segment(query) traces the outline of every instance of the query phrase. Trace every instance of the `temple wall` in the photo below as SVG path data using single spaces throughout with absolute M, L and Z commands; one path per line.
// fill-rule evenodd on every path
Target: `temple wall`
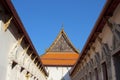
M 1 58 L 0 63 L 0 76 L 1 74 L 0 80 L 5 80 L 6 76 L 7 69 L 8 61 L 8 54 L 12 45 L 15 41 L 14 37 L 13 37 L 9 31 L 5 32 L 4 33 L 3 27 L 3 23 L 1 19 L 0 22 L 0 46 L 1 44 L 0 49 L 0 55 L 1 53 L 0 60 Z
M 57 67 L 46 67 L 46 69 L 49 75 L 47 80 L 71 80 L 69 74 L 69 69 L 70 71 L 71 67 L 59 67 L 55 66 Z
M 46 80 L 46 76 L 44 72 L 41 68 L 44 68 L 41 66 L 42 67 L 38 66 L 41 65 L 40 63 L 38 64 L 39 61 L 36 61 L 36 58 L 34 56 L 40 57 L 32 53 L 30 53 L 29 46 L 25 46 L 29 44 L 24 42 L 23 41 L 24 37 L 22 40 L 21 35 L 21 33 L 19 33 L 17 27 L 19 26 L 14 25 L 14 24 L 11 19 L 10 23 L 5 27 L 5 25 L 10 19 L 10 18 L 9 14 L 4 13 L 4 8 L 3 6 L 1 7 L 1 3 L 0 5 L 0 11 L 1 11 L 1 9 L 3 10 L 3 14 L 2 12 L 0 12 L 0 72 L 1 77 L 0 75 L 0 80 Z M 23 34 L 22 34 L 22 35 L 26 36 Z M 33 56 L 33 60 L 32 58 Z
M 100 38 L 97 38 L 93 44 L 91 46 L 89 50 L 82 61 L 83 62 L 78 63 L 78 67 L 77 65 L 76 70 L 77 68 L 76 73 L 75 71 L 72 77 L 71 75 L 72 80 L 120 80 L 119 73 L 120 75 L 120 55 L 119 57 L 120 51 L 119 53 L 120 49 L 120 4 L 119 4 L 115 11 L 113 15 L 109 20 L 112 24 L 112 26 L 108 25 L 107 23 L 105 24 L 103 29 L 101 33 L 97 36 Z

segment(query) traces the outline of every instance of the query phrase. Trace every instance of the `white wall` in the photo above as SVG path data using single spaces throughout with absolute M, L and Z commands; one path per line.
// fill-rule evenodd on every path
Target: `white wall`
M 11 26 L 16 26 L 11 22 L 12 25 L 9 26 L 9 28 L 9 29 L 7 29 L 7 31 L 4 31 L 4 23 L 3 23 L 1 19 L 0 21 L 0 80 L 24 80 L 28 79 L 26 77 L 26 73 L 29 72 L 30 72 L 29 77 L 30 80 L 46 80 L 46 76 L 44 75 L 43 71 L 40 70 L 33 61 L 27 53 L 26 51 L 25 53 L 25 49 L 22 49 L 24 48 L 20 45 L 19 47 L 17 44 L 18 42 L 10 31 L 11 30 L 9 30 L 10 29 L 14 31 L 16 29 L 12 29 Z M 14 60 L 17 64 L 12 70 L 12 64 Z M 25 69 L 21 72 L 20 73 L 21 68 L 22 67 Z M 32 75 L 34 76 L 31 76 Z
M 6 76 L 6 73 L 8 61 L 8 54 L 11 48 L 11 46 L 15 41 L 14 37 L 12 35 L 9 31 L 4 32 L 3 28 L 3 24 L 1 20 L 0 23 L 1 24 L 0 27 L 0 76 L 1 74 L 0 80 L 5 80 Z
M 47 80 L 62 80 L 62 78 L 65 78 L 63 80 L 70 80 L 70 79 L 68 71 L 72 68 L 70 67 L 46 67 L 46 71 L 47 70 L 49 75 Z

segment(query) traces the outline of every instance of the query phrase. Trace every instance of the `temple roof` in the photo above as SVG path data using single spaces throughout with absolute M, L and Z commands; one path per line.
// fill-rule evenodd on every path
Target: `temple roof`
M 79 53 L 76 49 L 72 44 L 68 38 L 65 32 L 64 33 L 64 29 L 62 29 L 55 40 L 50 47 L 49 47 L 45 53 L 46 54 L 44 54 L 40 57 L 42 61 L 42 63 L 46 66 L 73 66 L 76 62 L 77 58 L 78 60 L 79 54 L 77 53 Z
M 74 52 L 78 53 L 78 52 L 72 44 L 68 38 L 65 32 L 64 33 L 64 29 L 62 29 L 57 37 L 53 43 L 50 47 L 51 48 L 48 48 L 47 52 L 65 52 L 63 51 L 68 52 Z
M 73 66 L 73 64 L 75 64 L 78 57 L 78 54 L 77 54 L 73 52 L 61 52 L 63 53 L 59 52 L 48 52 L 48 53 L 41 57 L 41 59 L 44 65 L 47 66 L 54 66 L 52 65 L 57 66 Z

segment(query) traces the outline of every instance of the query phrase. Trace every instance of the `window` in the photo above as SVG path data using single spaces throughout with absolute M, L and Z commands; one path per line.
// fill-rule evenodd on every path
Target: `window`
M 103 76 L 103 80 L 108 80 L 107 69 L 105 61 L 102 65 Z
M 119 52 L 115 54 L 113 60 L 114 58 L 114 64 L 115 70 L 116 80 L 120 80 L 120 52 Z
M 95 80 L 99 80 L 98 73 L 98 71 L 96 67 L 95 69 Z
M 85 80 L 87 80 L 87 75 L 85 75 Z
M 90 80 L 92 80 L 92 76 L 91 72 L 89 72 L 89 76 Z

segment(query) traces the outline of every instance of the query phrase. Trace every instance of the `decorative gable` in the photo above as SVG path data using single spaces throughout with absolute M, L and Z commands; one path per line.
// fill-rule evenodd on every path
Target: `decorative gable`
M 47 51 L 48 52 L 76 52 L 79 53 L 77 51 L 72 44 L 68 38 L 66 34 L 63 29 L 62 29 L 59 34 L 55 41 L 53 43 Z

